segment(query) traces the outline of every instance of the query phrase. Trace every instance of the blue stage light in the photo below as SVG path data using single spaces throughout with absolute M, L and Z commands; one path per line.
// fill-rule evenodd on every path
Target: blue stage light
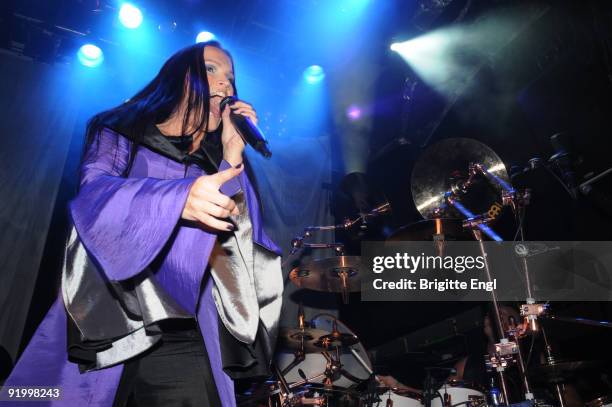
M 119 13 L 119 19 L 122 24 L 127 28 L 134 29 L 140 26 L 143 20 L 142 12 L 138 8 L 133 5 L 129 3 L 124 3 L 121 7 Z
M 199 33 L 196 38 L 196 43 L 198 43 L 210 41 L 214 39 L 215 37 L 216 36 L 212 33 L 207 31 L 203 31 Z
M 91 44 L 85 44 L 79 48 L 77 56 L 81 64 L 87 67 L 93 68 L 99 66 L 103 62 L 104 58 L 103 52 L 100 48 L 95 45 Z
M 325 75 L 324 71 L 322 67 L 318 65 L 310 65 L 304 72 L 304 77 L 307 83 L 312 84 L 314 84 L 320 82 L 324 79 Z

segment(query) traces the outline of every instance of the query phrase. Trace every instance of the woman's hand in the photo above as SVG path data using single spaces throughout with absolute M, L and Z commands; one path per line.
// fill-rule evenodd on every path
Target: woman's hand
M 232 167 L 214 174 L 198 177 L 192 185 L 184 208 L 181 217 L 186 220 L 198 222 L 216 230 L 223 231 L 230 231 L 234 230 L 234 224 L 220 219 L 228 218 L 231 215 L 238 215 L 239 211 L 234 200 L 219 191 L 220 187 L 229 180 L 239 175 L 243 169 L 243 165 L 241 164 L 237 167 Z
M 223 158 L 231 164 L 235 165 L 243 161 L 242 155 L 245 147 L 245 143 L 231 121 L 230 116 L 230 112 L 243 115 L 247 117 L 256 125 L 258 124 L 256 112 L 250 104 L 237 100 L 232 104 L 225 107 L 222 113 L 223 130 L 222 132 Z

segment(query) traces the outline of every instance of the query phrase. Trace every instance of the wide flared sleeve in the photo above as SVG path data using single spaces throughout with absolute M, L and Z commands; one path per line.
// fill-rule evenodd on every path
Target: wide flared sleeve
M 168 242 L 180 218 L 191 187 L 196 178 L 167 179 L 122 177 L 122 173 L 126 168 L 130 151 L 130 141 L 123 136 L 105 128 L 86 152 L 81 170 L 80 192 L 70 204 L 70 213 L 80 239 L 110 280 L 124 280 L 132 277 L 146 269 Z

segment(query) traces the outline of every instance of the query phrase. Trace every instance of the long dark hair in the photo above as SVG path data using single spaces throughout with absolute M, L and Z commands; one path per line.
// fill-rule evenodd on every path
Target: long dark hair
M 122 174 L 127 175 L 133 163 L 136 151 L 144 137 L 145 131 L 149 125 L 162 123 L 169 119 L 182 102 L 187 91 L 187 105 L 185 113 L 182 119 L 182 135 L 194 134 L 207 129 L 210 106 L 210 95 L 206 69 L 203 56 L 205 46 L 211 46 L 223 50 L 229 57 L 233 67 L 233 58 L 216 40 L 193 45 L 182 49 L 170 57 L 164 64 L 155 78 L 141 90 L 123 104 L 102 112 L 92 117 L 87 123 L 86 136 L 84 151 L 86 152 L 98 138 L 103 128 L 107 127 L 125 134 L 132 141 L 130 154 L 127 167 Z M 233 81 L 234 94 L 238 95 Z

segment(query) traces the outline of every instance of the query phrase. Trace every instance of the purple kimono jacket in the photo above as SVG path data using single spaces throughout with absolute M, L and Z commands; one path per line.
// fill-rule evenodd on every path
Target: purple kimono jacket
M 178 225 L 191 185 L 197 177 L 206 174 L 196 165 L 178 161 L 172 155 L 163 153 L 173 149 L 159 140 L 140 146 L 128 177 L 120 176 L 127 165 L 130 143 L 127 138 L 106 128 L 87 154 L 82 167 L 80 192 L 70 205 L 70 213 L 79 238 L 87 251 L 110 281 L 122 281 L 138 275 L 155 261 L 156 265 L 155 275 L 156 283 L 188 314 L 196 317 L 205 342 L 215 382 L 224 407 L 235 407 L 234 381 L 223 371 L 219 335 L 218 312 L 213 299 L 213 278 L 208 278 L 204 288 L 202 284 L 217 235 L 195 227 Z M 67 316 L 64 302 L 61 295 L 54 303 L 5 383 L 0 400 L 7 400 L 7 387 L 32 386 L 58 387 L 62 391 L 60 400 L 23 403 L 28 406 L 112 406 L 124 364 L 81 373 L 78 365 L 67 361 Z M 274 254 L 280 255 L 280 250 L 263 231 L 260 210 L 255 192 L 246 174 L 242 173 L 222 186 L 221 191 L 230 196 L 242 188 L 252 227 L 252 242 Z M 0 406 L 14 406 L 21 403 L 14 400 L 9 402 L 0 401 Z M 227 168 L 229 164 L 223 160 L 219 169 Z

